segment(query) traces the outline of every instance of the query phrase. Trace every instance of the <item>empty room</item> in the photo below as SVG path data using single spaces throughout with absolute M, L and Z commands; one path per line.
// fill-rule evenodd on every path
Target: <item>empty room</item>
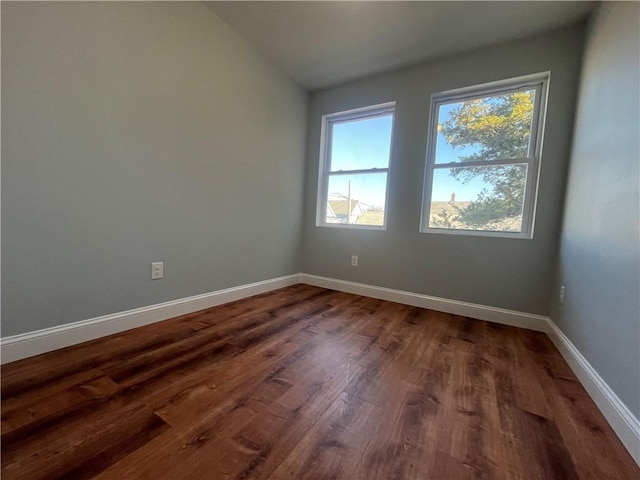
M 60 2 L 2 1 L 1 14 L 1 475 L 3 479 L 305 479 L 418 480 L 499 479 L 640 479 L 640 3 L 567 1 L 381 2 L 372 1 Z

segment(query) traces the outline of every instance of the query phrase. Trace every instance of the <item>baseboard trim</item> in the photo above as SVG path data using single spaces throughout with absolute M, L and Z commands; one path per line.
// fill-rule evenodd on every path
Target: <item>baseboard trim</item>
M 311 285 L 350 293 L 439 311 L 542 332 L 547 334 L 584 387 L 633 458 L 640 466 L 640 422 L 553 321 L 549 317 L 437 297 L 337 279 L 301 273 L 299 282 Z
M 337 279 L 302 273 L 299 282 L 311 285 L 345 292 L 409 305 L 468 317 L 533 330 L 546 332 L 548 328 L 548 317 L 505 309 L 421 294 Z
M 270 279 L 167 302 L 0 339 L 0 363 L 5 363 L 33 356 L 208 308 L 299 283 L 395 302 L 532 330 L 545 332 L 551 339 L 638 465 L 640 465 L 640 422 L 553 321 L 549 317 L 426 295 L 309 274 L 299 273 Z
M 299 283 L 299 274 L 288 275 L 180 299 L 67 324 L 8 337 L 0 339 L 0 363 L 6 363 L 66 347 L 164 320 L 212 307 Z
M 635 416 L 591 365 L 564 333 L 560 329 L 549 317 L 547 334 L 566 361 L 608 422 L 638 465 L 640 466 L 640 420 Z

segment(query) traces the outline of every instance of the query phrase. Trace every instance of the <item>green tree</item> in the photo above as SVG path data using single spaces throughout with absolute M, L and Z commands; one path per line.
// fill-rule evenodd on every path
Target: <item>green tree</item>
M 455 148 L 473 147 L 476 151 L 469 155 L 459 157 L 462 162 L 528 157 L 530 132 L 534 103 L 534 91 L 530 90 L 465 101 L 450 111 L 450 118 L 439 126 L 439 130 L 449 144 Z M 484 189 L 467 208 L 459 210 L 459 219 L 463 224 L 476 228 L 484 227 L 493 222 L 497 222 L 520 215 L 523 207 L 527 171 L 525 165 L 492 165 L 451 168 L 451 175 L 465 184 L 477 177 L 481 177 L 483 181 L 491 186 L 492 190 Z
M 431 217 L 430 226 L 438 228 L 448 228 L 446 229 L 454 228 L 455 223 L 458 219 L 458 217 L 452 213 L 448 212 L 445 208 L 442 208 L 437 215 Z

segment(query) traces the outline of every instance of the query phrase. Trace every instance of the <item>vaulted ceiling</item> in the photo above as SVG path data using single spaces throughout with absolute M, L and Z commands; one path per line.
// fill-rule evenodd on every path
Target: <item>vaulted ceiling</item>
M 227 2 L 205 2 L 212 10 L 288 75 L 306 89 L 313 90 L 335 85 L 353 79 L 538 33 L 585 20 L 597 2 L 569 1 L 438 2 L 288 1 Z

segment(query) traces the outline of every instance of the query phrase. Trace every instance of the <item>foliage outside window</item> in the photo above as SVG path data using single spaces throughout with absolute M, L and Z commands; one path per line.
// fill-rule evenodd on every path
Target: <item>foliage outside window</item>
M 531 238 L 533 233 L 533 222 L 543 129 L 548 73 L 531 76 L 433 95 L 425 181 L 422 230 L 427 232 L 468 234 Z
M 395 102 L 323 116 L 317 212 L 317 225 L 344 228 L 384 229 L 386 224 L 386 202 L 393 122 Z

